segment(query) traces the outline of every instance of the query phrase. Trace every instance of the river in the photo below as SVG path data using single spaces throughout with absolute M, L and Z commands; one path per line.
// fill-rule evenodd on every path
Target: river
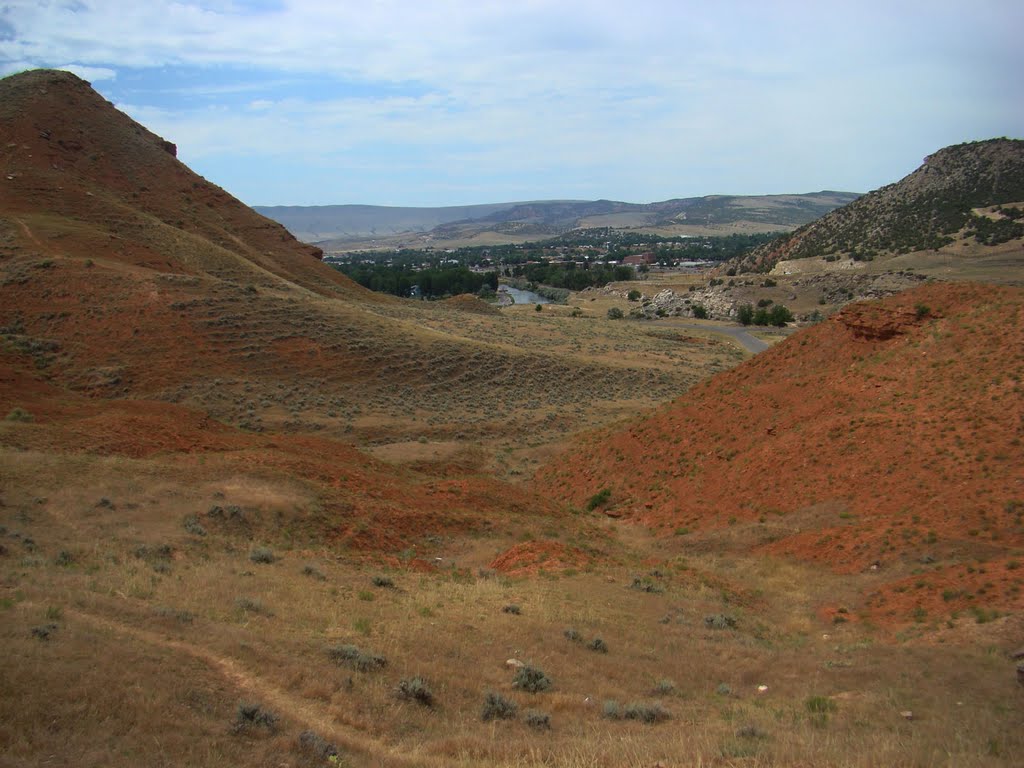
M 551 304 L 550 300 L 533 292 L 516 288 L 503 284 L 498 287 L 498 294 L 504 294 L 512 299 L 512 303 L 519 304 Z

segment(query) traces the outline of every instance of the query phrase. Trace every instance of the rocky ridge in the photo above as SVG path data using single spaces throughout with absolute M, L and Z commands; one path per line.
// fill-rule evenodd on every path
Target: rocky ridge
M 987 207 L 1018 204 L 1024 201 L 1024 140 L 1001 138 L 949 146 L 926 158 L 922 166 L 898 182 L 883 187 L 737 259 L 730 266 L 738 272 L 768 272 L 781 260 L 821 258 L 831 261 L 848 259 L 868 261 L 893 255 L 938 248 L 953 242 L 955 238 L 973 238 L 989 246 L 1024 237 L 1024 228 L 1019 211 L 999 211 L 993 216 L 977 216 L 973 210 Z

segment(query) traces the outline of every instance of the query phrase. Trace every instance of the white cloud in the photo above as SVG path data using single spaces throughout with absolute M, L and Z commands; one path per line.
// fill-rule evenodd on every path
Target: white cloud
M 393 174 L 403 168 L 444 175 L 437 185 L 479 190 L 483 173 L 516 185 L 544 178 L 536 196 L 559 194 L 551 185 L 561 172 L 567 186 L 590 178 L 594 195 L 640 199 L 707 192 L 786 191 L 833 185 L 862 190 L 894 179 L 888 168 L 909 152 L 917 157 L 953 141 L 1024 132 L 1024 93 L 1015 73 L 1024 69 L 1016 32 L 1024 26 L 1024 5 L 1008 0 L 981 0 L 968 7 L 946 0 L 844 4 L 740 1 L 698 4 L 671 0 L 476 0 L 376 0 L 286 0 L 252 3 L 228 1 L 8 0 L 0 9 L 0 71 L 68 62 L 84 78 L 110 85 L 103 91 L 135 117 L 178 144 L 182 158 L 201 163 L 225 158 L 290 157 L 364 173 Z M 155 93 L 145 90 L 164 71 L 190 73 L 184 81 L 168 74 Z M 169 106 L 174 95 L 205 99 Z M 877 158 L 878 169 L 857 158 Z
M 108 80 L 112 80 L 116 78 L 117 74 L 115 70 L 110 68 L 85 66 L 74 64 L 65 64 L 54 67 L 56 69 L 68 71 L 85 80 L 92 82 Z

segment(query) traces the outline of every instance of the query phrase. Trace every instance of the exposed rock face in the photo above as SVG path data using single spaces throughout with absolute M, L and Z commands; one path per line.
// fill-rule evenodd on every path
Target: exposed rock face
M 922 313 L 906 310 L 890 310 L 874 306 L 860 305 L 849 308 L 838 316 L 839 322 L 852 333 L 855 339 L 874 341 L 885 341 L 903 334 L 931 313 L 922 306 Z

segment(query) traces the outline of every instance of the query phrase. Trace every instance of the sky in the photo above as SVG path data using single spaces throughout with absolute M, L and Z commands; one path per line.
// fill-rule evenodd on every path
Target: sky
M 157 0 L 0 0 L 0 76 L 37 67 L 69 69 L 129 115 L 178 146 L 178 158 L 249 205 L 362 205 L 435 206 L 547 199 L 607 199 L 641 202 L 715 194 L 803 193 L 825 189 L 864 192 L 898 180 L 943 146 L 1000 136 L 1024 139 L 1024 3 L 1019 0 L 753 0 Z

